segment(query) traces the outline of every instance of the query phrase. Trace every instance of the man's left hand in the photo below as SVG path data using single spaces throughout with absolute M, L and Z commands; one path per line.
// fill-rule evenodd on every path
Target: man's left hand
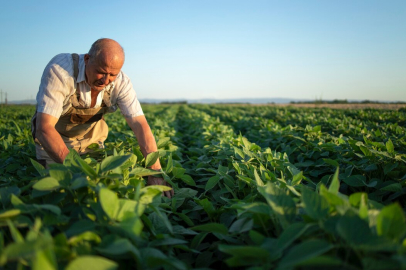
M 147 186 L 154 185 L 162 185 L 167 186 L 172 188 L 170 191 L 164 191 L 163 193 L 166 197 L 170 198 L 174 195 L 174 191 L 173 189 L 169 183 L 166 182 L 163 178 L 159 178 L 151 176 L 148 176 L 148 179 L 146 184 Z

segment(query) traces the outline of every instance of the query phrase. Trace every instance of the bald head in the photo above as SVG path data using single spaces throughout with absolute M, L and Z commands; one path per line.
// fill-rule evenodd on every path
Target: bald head
M 91 89 L 97 91 L 101 91 L 108 85 L 114 81 L 120 72 L 122 67 L 124 63 L 124 51 L 119 43 L 111 39 L 104 38 L 96 41 L 91 47 L 89 53 L 84 55 L 85 69 L 86 80 Z
M 88 53 L 88 56 L 89 54 L 91 60 L 106 62 L 114 61 L 115 62 L 120 62 L 124 63 L 125 56 L 124 54 L 124 50 L 119 43 L 114 40 L 106 38 L 101 38 L 103 39 L 99 39 L 93 43 Z

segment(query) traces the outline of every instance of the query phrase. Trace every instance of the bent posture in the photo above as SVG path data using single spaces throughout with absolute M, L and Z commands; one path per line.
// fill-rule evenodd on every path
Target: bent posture
M 104 114 L 116 111 L 119 108 L 136 137 L 144 156 L 157 150 L 157 146 L 130 80 L 121 69 L 125 58 L 123 49 L 116 41 L 109 39 L 98 39 L 92 46 L 87 54 L 58 54 L 48 64 L 43 73 L 37 97 L 37 110 L 32 120 L 32 132 L 35 142 L 37 160 L 45 166 L 54 163 L 62 163 L 69 152 L 68 147 L 74 149 L 80 154 L 86 153 L 90 144 L 97 143 L 101 149 L 108 134 L 108 127 L 103 118 Z M 160 184 L 170 186 L 163 179 L 150 176 L 146 185 Z M 159 160 L 150 167 L 154 170 L 160 170 L 161 166 Z M 173 190 L 164 193 L 168 197 L 173 196 Z

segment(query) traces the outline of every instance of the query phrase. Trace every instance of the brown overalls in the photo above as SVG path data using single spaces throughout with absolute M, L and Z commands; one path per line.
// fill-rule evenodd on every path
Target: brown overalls
M 89 151 L 87 148 L 90 144 L 97 143 L 100 148 L 104 148 L 103 142 L 106 140 L 108 133 L 108 127 L 103 118 L 103 114 L 115 111 L 109 107 L 111 107 L 110 92 L 105 89 L 102 103 L 99 108 L 81 108 L 78 101 L 80 98 L 80 91 L 78 85 L 76 85 L 76 93 L 70 97 L 71 107 L 63 116 L 62 114 L 55 126 L 55 128 L 61 136 L 67 147 L 75 149 L 79 154 L 83 154 Z M 36 159 L 44 166 L 56 162 L 51 159 L 35 136 L 36 128 L 36 112 L 31 120 L 32 128 L 32 134 L 35 142 L 36 150 Z M 77 82 L 79 55 L 73 53 L 72 56 L 74 67 L 74 78 Z

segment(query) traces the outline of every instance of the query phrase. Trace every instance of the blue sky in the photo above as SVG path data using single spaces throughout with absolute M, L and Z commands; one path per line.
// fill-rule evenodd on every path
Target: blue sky
M 219 98 L 245 98 L 278 97 L 308 99 L 365 99 L 385 101 L 406 101 L 406 0 L 379 1 L 339 0 L 319 1 L 208 0 L 94 1 L 50 1 L 15 0 L 3 2 L 0 11 L 1 40 L 0 45 L 0 89 L 8 93 L 8 100 L 18 100 L 35 98 L 43 69 L 50 59 L 58 53 L 86 53 L 97 38 L 107 37 L 117 40 L 125 49 L 127 59 L 122 70 L 131 78 L 139 98 L 182 99 Z

